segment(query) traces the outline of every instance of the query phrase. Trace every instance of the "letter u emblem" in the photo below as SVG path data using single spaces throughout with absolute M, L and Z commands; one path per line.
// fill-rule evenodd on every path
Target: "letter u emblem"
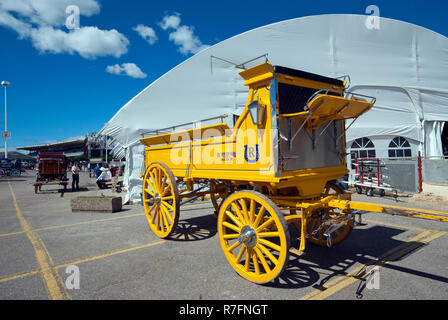
M 255 146 L 256 147 L 250 147 L 247 145 L 245 145 L 245 150 L 244 154 L 246 162 L 251 163 L 256 163 L 259 159 L 259 147 L 257 143 Z

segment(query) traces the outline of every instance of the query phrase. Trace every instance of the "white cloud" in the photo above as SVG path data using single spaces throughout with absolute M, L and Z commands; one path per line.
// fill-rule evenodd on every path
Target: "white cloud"
M 65 23 L 66 17 L 66 8 L 70 5 L 76 5 L 79 9 L 82 16 L 91 16 L 100 12 L 100 3 L 96 0 L 0 0 L 0 8 L 8 12 L 16 14 L 27 21 L 27 22 L 39 25 L 44 25 L 61 26 Z
M 186 55 L 190 53 L 195 54 L 200 51 L 210 46 L 202 44 L 198 37 L 194 35 L 194 31 L 193 27 L 183 25 L 179 27 L 174 31 L 169 34 L 169 39 L 179 46 L 179 50 L 182 54 Z
M 179 12 L 172 15 L 168 15 L 164 17 L 162 22 L 160 23 L 159 24 L 162 29 L 165 30 L 170 29 L 168 28 L 177 29 L 179 26 L 181 21 Z
M 120 75 L 124 74 L 133 78 L 146 78 L 147 76 L 146 74 L 141 71 L 141 70 L 136 64 L 132 63 L 124 63 L 120 65 L 118 64 L 117 64 L 109 66 L 106 67 L 106 72 L 113 74 Z
M 180 14 L 176 13 L 173 15 L 168 15 L 164 17 L 162 22 L 158 24 L 165 30 L 171 29 L 169 35 L 169 39 L 179 46 L 179 50 L 183 55 L 191 54 L 195 54 L 204 49 L 208 48 L 210 46 L 204 44 L 200 41 L 199 37 L 194 34 L 194 27 L 185 25 L 181 25 Z
M 114 29 L 110 30 L 102 30 L 95 27 L 84 27 L 68 32 L 48 26 L 32 29 L 31 36 L 33 46 L 41 52 L 60 53 L 77 53 L 84 58 L 93 59 L 100 56 L 112 56 L 119 57 L 127 52 L 127 48 L 129 41 L 126 37 Z
M 153 45 L 158 39 L 158 38 L 153 28 L 145 26 L 141 24 L 138 24 L 133 30 L 135 31 L 145 40 L 151 45 Z
M 66 7 L 70 5 L 75 5 L 79 7 L 79 11 L 81 15 L 88 16 L 99 13 L 100 7 L 98 0 L 0 0 L 0 25 L 6 26 L 16 31 L 21 39 L 29 39 L 37 50 L 43 53 L 49 52 L 54 54 L 61 53 L 67 53 L 71 54 L 76 53 L 85 58 L 93 59 L 100 56 L 112 56 L 119 57 L 127 52 L 129 41 L 125 36 L 114 29 L 110 30 L 104 30 L 91 26 L 81 27 L 68 32 L 63 26 L 66 21 Z

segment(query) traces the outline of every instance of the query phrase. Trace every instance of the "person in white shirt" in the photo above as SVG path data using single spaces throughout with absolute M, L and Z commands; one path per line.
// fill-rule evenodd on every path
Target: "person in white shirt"
M 80 190 L 79 185 L 79 174 L 80 170 L 76 163 L 74 163 L 71 169 L 72 173 L 72 191 L 75 191 L 75 186 L 76 188 L 77 192 L 78 191 Z
M 101 170 L 101 174 L 100 175 L 97 179 L 97 184 L 100 189 L 102 189 L 106 188 L 106 186 L 105 182 L 111 181 L 112 180 L 112 176 L 110 171 L 109 168 L 105 168 L 103 167 L 99 170 Z

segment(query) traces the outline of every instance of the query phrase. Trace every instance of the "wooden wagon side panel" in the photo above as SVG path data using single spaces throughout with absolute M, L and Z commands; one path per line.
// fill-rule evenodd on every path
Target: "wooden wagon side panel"
M 40 175 L 63 175 L 64 171 L 62 163 L 60 160 L 41 160 L 39 163 L 38 171 Z

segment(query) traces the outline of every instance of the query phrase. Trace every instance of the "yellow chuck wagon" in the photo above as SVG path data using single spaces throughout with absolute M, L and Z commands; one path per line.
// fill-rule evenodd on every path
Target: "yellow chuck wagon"
M 159 238 L 168 238 L 175 230 L 179 219 L 181 198 L 209 194 L 216 210 L 219 240 L 225 256 L 232 267 L 243 277 L 255 283 L 267 283 L 280 275 L 287 265 L 290 251 L 290 236 L 288 225 L 293 225 L 300 233 L 299 251 L 303 252 L 307 241 L 321 246 L 337 244 L 347 238 L 355 223 L 355 215 L 361 210 L 367 212 L 387 212 L 385 208 L 378 205 L 351 201 L 350 194 L 345 194 L 334 181 L 341 178 L 347 173 L 345 140 L 346 120 L 351 118 L 351 125 L 359 116 L 372 108 L 376 98 L 346 92 L 346 81 L 279 66 L 273 66 L 268 61 L 240 73 L 249 89 L 247 104 L 231 130 L 226 123 L 222 123 L 146 137 L 139 140 L 145 145 L 145 171 L 143 177 L 142 201 L 150 228 Z M 207 191 L 193 189 L 196 185 L 206 183 L 209 187 Z M 447 217 L 436 216 L 431 218 L 447 221 Z

